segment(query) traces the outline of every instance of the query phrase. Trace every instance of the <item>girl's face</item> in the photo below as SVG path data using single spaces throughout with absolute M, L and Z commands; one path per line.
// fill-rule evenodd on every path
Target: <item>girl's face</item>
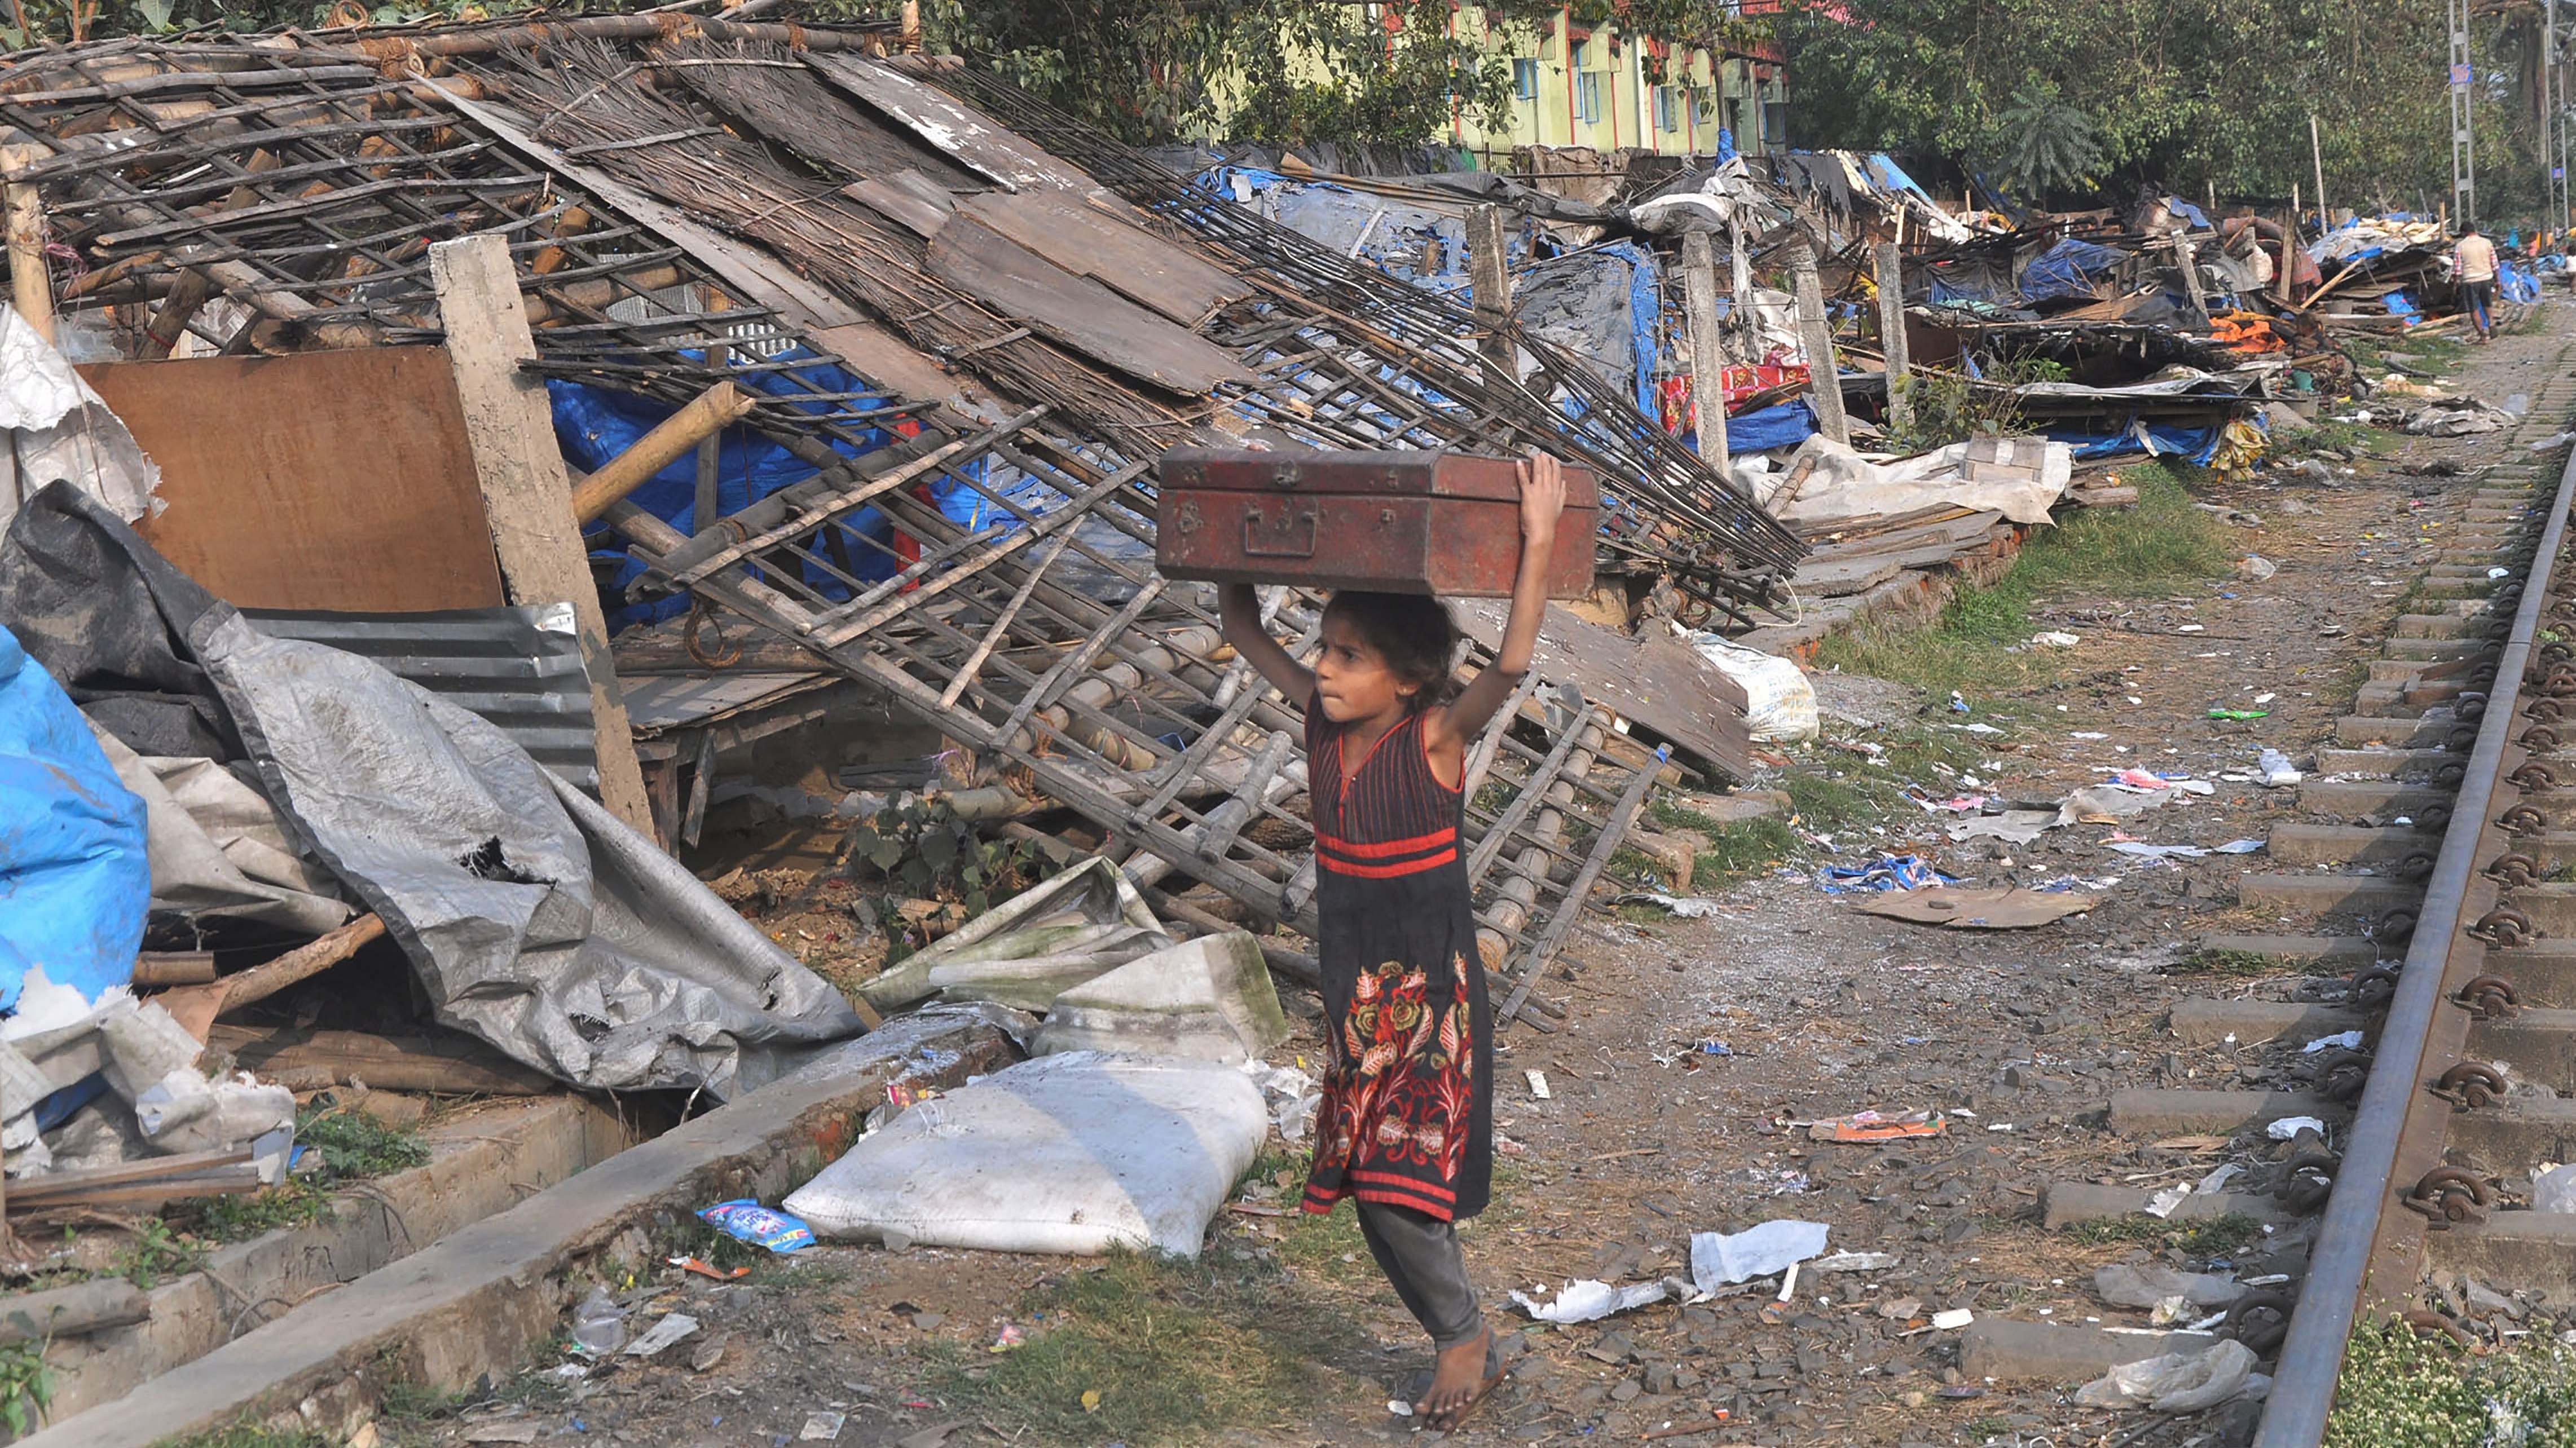
M 1400 715 L 1420 686 L 1399 678 L 1351 620 L 1328 612 L 1321 631 L 1321 652 L 1314 665 L 1320 699 L 1327 719 L 1339 725 Z

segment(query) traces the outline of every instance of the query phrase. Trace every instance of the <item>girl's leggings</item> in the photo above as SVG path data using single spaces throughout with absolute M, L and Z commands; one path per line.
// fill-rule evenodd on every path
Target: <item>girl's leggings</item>
M 1371 1253 L 1404 1304 L 1430 1335 L 1441 1352 L 1474 1340 L 1483 1330 L 1483 1319 L 1465 1269 L 1453 1224 L 1405 1207 L 1354 1200 L 1360 1226 Z

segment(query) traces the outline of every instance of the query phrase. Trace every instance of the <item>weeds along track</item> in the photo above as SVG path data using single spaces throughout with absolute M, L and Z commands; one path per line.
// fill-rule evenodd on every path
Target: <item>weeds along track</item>
M 2178 1038 L 2261 1048 L 2295 1060 L 2296 1090 L 2120 1091 L 2109 1111 L 2113 1132 L 2138 1139 L 2190 1131 L 2250 1134 L 2265 1144 L 2260 1160 L 2175 1218 L 2226 1214 L 2309 1226 L 2304 1268 L 2237 1299 L 2212 1329 L 2277 1362 L 2255 1442 L 2263 1448 L 2308 1448 L 2324 1439 L 2348 1340 L 2363 1323 L 2392 1315 L 2471 1344 L 2495 1335 L 2474 1291 L 2576 1296 L 2576 1215 L 2529 1210 L 2534 1172 L 2576 1156 L 2576 571 L 2560 567 L 2576 493 L 2576 460 L 2528 451 L 2576 412 L 2565 352 L 2455 519 L 2450 544 L 2415 589 L 2299 796 L 2299 819 L 2271 832 L 2268 865 L 2239 881 L 2240 903 L 2301 933 L 2219 936 L 2200 942 L 2204 957 L 2312 972 L 2292 1000 L 2184 999 L 2172 1011 Z M 2051 1221 L 2135 1211 L 2137 1193 L 2071 1185 L 2051 1194 Z

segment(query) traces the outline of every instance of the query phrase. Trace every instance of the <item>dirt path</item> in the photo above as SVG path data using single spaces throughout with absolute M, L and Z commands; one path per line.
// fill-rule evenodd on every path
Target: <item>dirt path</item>
M 1935 1311 L 2144 1323 L 2092 1299 L 2092 1269 L 2140 1249 L 2042 1231 L 2037 1197 L 2050 1179 L 2117 1179 L 2142 1167 L 2098 1125 L 2104 1100 L 2119 1086 L 2244 1084 L 2277 1070 L 2254 1052 L 2176 1046 L 2160 1019 L 2174 997 L 2213 989 L 2286 996 L 2295 978 L 2221 980 L 2173 969 L 2200 935 L 2262 926 L 2235 905 L 2233 879 L 2263 856 L 2148 861 L 2108 851 L 2108 825 L 2059 828 L 2029 846 L 1949 842 L 1929 814 L 1846 835 L 1840 861 L 1914 852 L 1979 885 L 2109 879 L 2097 909 L 2036 931 L 1952 932 L 1877 919 L 1818 889 L 1809 862 L 1728 889 L 1711 918 L 1628 920 L 1582 936 L 1540 989 L 1570 1008 L 1562 1033 L 1508 1032 L 1497 1061 L 1497 1127 L 1507 1139 L 1495 1209 L 1467 1231 L 1469 1261 L 1498 1326 L 1529 1327 L 1506 1293 L 1585 1276 L 1626 1283 L 1688 1273 L 1689 1236 L 1791 1216 L 1829 1223 L 1832 1249 L 1892 1254 L 1894 1268 L 1802 1278 L 1790 1303 L 1755 1292 L 1516 1337 L 1517 1371 L 1461 1441 L 1635 1441 L 1670 1428 L 1677 1444 L 1939 1444 L 2106 1441 L 2139 1422 L 2072 1409 L 2059 1394 L 1963 1381 L 1954 1333 L 1923 1326 Z M 672 1306 L 701 1317 L 722 1356 L 699 1371 L 685 1343 L 660 1364 L 570 1381 L 538 1375 L 460 1415 L 454 1404 L 396 1428 L 395 1438 L 448 1443 L 530 1427 L 616 1445 L 794 1442 L 812 1412 L 843 1413 L 842 1444 L 949 1443 L 1167 1441 L 1279 1445 L 1430 1440 L 1384 1406 L 1428 1354 L 1340 1214 L 1323 1224 L 1257 1212 L 1226 1215 L 1199 1269 L 924 1250 L 824 1249 L 730 1287 L 676 1277 L 637 1287 L 639 1323 Z M 2500 462 L 2501 441 L 2403 439 L 2331 485 L 2280 476 L 2195 496 L 2262 519 L 2232 536 L 2279 571 L 2211 580 L 2165 597 L 2043 597 L 2033 619 L 2082 636 L 2049 685 L 1990 700 L 1964 718 L 1936 706 L 1902 727 L 1994 727 L 1971 773 L 1993 795 L 2050 800 L 2128 766 L 2214 781 L 2214 794 L 2129 823 L 2142 840 L 2210 846 L 2263 835 L 2291 803 L 2243 777 L 2266 744 L 2304 760 L 2348 707 L 2364 656 L 2431 555 L 2474 476 L 2415 476 L 2430 464 Z M 2451 385 L 2495 403 L 2528 391 L 2569 340 L 2569 307 L 2551 302 L 2543 326 L 2469 355 Z M 1822 1145 L 1791 1124 L 1863 1110 L 1951 1112 L 1949 1135 L 1882 1146 Z M 1801 768 L 1867 772 L 1865 753 L 1828 743 L 1802 755 Z M 1318 1054 L 1310 1021 L 1280 1059 Z M 2211 721 L 2212 708 L 2266 710 L 2253 722 Z M 1007 1327 L 1032 1345 L 989 1352 Z M 1527 1072 L 1545 1072 L 1551 1098 L 1533 1097 Z M 1284 1153 L 1263 1171 L 1294 1180 Z

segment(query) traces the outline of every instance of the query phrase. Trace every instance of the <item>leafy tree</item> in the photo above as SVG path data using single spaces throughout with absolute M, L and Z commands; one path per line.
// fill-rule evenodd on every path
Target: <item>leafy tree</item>
M 2042 84 L 2022 87 L 1998 118 L 1989 153 L 1999 181 L 2021 195 L 2035 195 L 2068 188 L 2092 180 L 2102 163 L 2103 153 L 2089 116 L 2061 99 L 2053 85 Z

